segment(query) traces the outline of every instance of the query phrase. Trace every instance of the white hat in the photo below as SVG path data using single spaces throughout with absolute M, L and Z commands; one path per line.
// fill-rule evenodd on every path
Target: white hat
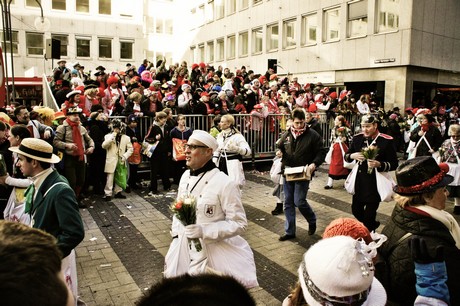
M 190 85 L 185 83 L 185 85 L 184 83 L 181 87 L 182 91 L 185 91 L 186 88 L 191 88 L 191 86 Z
M 74 90 L 70 92 L 66 95 L 67 100 L 68 99 L 73 96 L 77 94 L 81 94 L 81 91 L 79 90 Z
M 308 305 L 313 306 L 322 306 L 324 301 L 339 301 L 358 302 L 362 301 L 360 305 L 367 306 L 384 306 L 386 303 L 386 294 L 385 290 L 381 284 L 374 276 L 374 268 L 372 260 L 376 253 L 376 247 L 366 245 L 364 241 L 360 240 L 355 240 L 348 236 L 337 236 L 321 240 L 315 244 L 304 254 L 302 262 L 298 270 L 300 283 L 304 297 Z
M 196 140 L 202 143 L 213 150 L 214 151 L 218 148 L 218 144 L 216 139 L 211 135 L 208 132 L 200 130 L 194 130 L 192 134 L 189 138 L 189 140 Z
M 49 163 L 56 163 L 60 162 L 60 158 L 57 155 L 53 154 L 53 148 L 50 144 L 43 140 L 36 138 L 26 138 L 22 140 L 22 141 L 19 147 L 10 147 L 9 150 L 16 153 L 23 155 L 32 159 Z

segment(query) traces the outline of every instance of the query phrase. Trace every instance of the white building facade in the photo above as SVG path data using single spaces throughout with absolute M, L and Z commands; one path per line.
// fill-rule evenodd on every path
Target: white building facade
M 374 92 L 385 105 L 385 109 L 396 106 L 402 107 L 422 103 L 423 99 L 434 96 L 436 88 L 460 86 L 460 32 L 456 30 L 455 24 L 460 12 L 460 0 L 322 0 L 206 0 L 197 2 L 189 8 L 192 40 L 189 52 L 189 61 L 209 63 L 216 67 L 221 65 L 234 71 L 244 65 L 258 73 L 265 74 L 270 59 L 276 64 L 280 75 L 289 73 L 298 76 L 300 82 L 321 83 L 335 87 L 343 87 L 364 93 Z

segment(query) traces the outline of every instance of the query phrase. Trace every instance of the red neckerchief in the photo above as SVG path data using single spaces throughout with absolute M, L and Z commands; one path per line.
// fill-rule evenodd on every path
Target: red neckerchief
M 299 129 L 295 129 L 292 125 L 291 128 L 291 133 L 293 134 L 294 138 L 296 138 L 300 136 L 306 131 L 307 126 L 306 122 L 304 126 L 304 127 Z
M 82 141 L 82 137 L 79 128 L 79 122 L 74 122 L 67 118 L 66 121 L 72 128 L 72 137 L 73 142 L 77 145 L 77 149 L 72 153 L 74 154 L 72 155 L 79 156 L 79 160 L 82 161 L 84 158 L 84 150 Z

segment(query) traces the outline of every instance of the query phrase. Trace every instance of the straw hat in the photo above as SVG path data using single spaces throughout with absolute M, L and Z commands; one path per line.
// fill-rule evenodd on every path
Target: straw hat
M 19 147 L 10 147 L 9 150 L 11 151 L 39 161 L 50 163 L 54 164 L 60 162 L 60 158 L 57 155 L 53 154 L 53 148 L 50 144 L 43 140 L 36 138 L 26 138 L 22 140 L 22 141 Z

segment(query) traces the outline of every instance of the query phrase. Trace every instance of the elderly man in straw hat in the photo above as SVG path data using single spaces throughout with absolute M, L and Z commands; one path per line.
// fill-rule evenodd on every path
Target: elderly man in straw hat
M 173 216 L 172 231 L 173 240 L 165 260 L 165 277 L 171 277 L 187 273 L 196 274 L 217 271 L 223 274 L 233 276 L 246 287 L 250 288 L 258 286 L 253 253 L 247 242 L 240 236 L 246 229 L 248 225 L 246 215 L 241 200 L 241 194 L 237 184 L 217 168 L 212 159 L 213 153 L 218 147 L 216 139 L 205 131 L 195 130 L 185 146 L 186 164 L 190 169 L 183 174 L 179 184 L 178 195 L 176 207 L 182 200 L 185 207 L 188 203 L 196 206 L 196 220 L 195 224 L 184 225 L 177 217 L 177 213 Z M 192 239 L 196 242 L 189 245 L 188 239 Z
M 50 166 L 60 161 L 59 157 L 53 154 L 53 147 L 45 141 L 34 138 L 26 138 L 21 143 L 19 147 L 12 147 L 8 149 L 17 153 L 19 159 L 18 164 L 23 175 L 30 178 L 33 182 L 25 192 L 26 202 L 25 212 L 31 215 L 31 226 L 45 231 L 56 237 L 58 245 L 64 257 L 68 256 L 71 252 L 84 238 L 84 230 L 82 220 L 78 210 L 75 194 L 65 178 L 59 175 L 59 173 Z

